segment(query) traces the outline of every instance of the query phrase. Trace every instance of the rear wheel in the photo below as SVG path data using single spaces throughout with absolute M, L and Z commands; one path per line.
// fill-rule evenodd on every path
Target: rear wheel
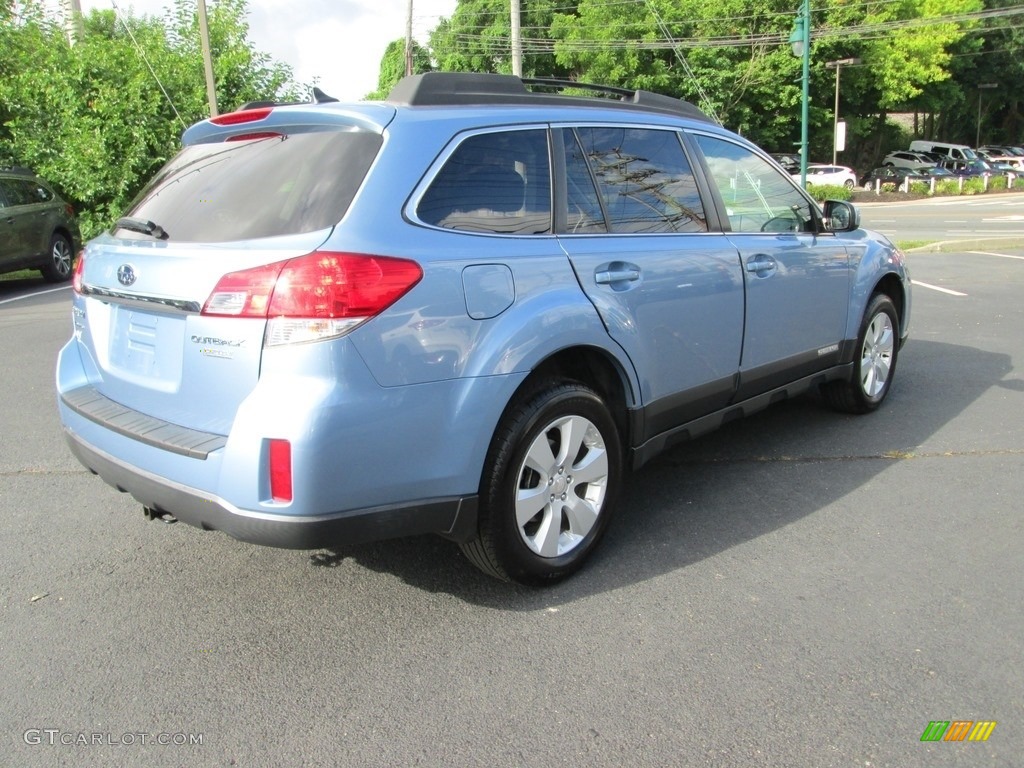
M 896 309 L 890 298 L 883 294 L 876 294 L 869 303 L 863 319 L 859 336 L 853 374 L 849 380 L 828 383 L 822 390 L 829 403 L 838 410 L 853 413 L 866 413 L 879 407 L 888 393 L 894 376 L 898 353 L 899 321 Z
M 51 238 L 49 250 L 49 259 L 41 269 L 44 279 L 50 282 L 62 282 L 68 280 L 72 274 L 73 251 L 72 246 L 67 238 L 59 234 L 54 234 Z
M 493 440 L 484 471 L 477 538 L 461 546 L 468 559 L 486 573 L 499 578 L 532 585 L 551 583 L 578 570 L 597 544 L 606 528 L 622 478 L 622 452 L 618 431 L 606 405 L 597 393 L 580 383 L 554 381 L 519 402 L 506 414 Z

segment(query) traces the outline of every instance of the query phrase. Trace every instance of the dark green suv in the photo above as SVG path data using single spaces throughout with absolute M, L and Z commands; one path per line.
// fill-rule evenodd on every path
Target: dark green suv
M 39 269 L 46 280 L 54 283 L 70 279 L 75 252 L 80 243 L 80 234 L 73 207 L 65 201 L 45 182 L 25 168 L 0 169 L 0 273 L 24 269 Z

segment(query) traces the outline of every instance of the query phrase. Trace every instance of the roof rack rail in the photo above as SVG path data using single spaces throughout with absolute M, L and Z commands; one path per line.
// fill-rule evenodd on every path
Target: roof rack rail
M 593 105 L 598 102 L 608 106 L 613 105 L 658 112 L 713 122 L 702 110 L 688 102 L 653 92 L 564 80 L 540 78 L 521 79 L 513 75 L 453 72 L 431 72 L 403 77 L 393 88 L 385 100 L 389 103 L 410 106 L 431 106 L 485 104 L 537 104 L 541 98 L 552 104 L 579 105 Z M 586 96 L 567 96 L 562 93 L 569 89 L 576 89 L 606 94 L 615 98 L 602 100 Z M 557 90 L 559 95 L 530 91 L 527 86 Z
M 335 102 L 339 101 L 338 99 L 328 95 L 322 91 L 319 87 L 314 86 L 312 90 L 312 100 L 301 102 L 300 101 L 278 102 L 271 100 L 260 100 L 247 102 L 238 107 L 236 111 L 240 111 L 270 107 L 281 106 L 289 106 L 312 103 L 319 104 Z
M 15 165 L 10 166 L 0 166 L 0 171 L 12 174 L 30 176 L 36 176 L 35 172 L 30 167 Z

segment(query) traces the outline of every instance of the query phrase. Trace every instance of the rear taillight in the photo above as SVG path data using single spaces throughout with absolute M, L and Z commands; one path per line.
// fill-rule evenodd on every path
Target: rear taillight
M 269 444 L 269 474 L 272 500 L 278 502 L 291 502 L 293 497 L 291 451 L 290 441 L 280 439 L 270 439 Z
M 78 255 L 74 268 L 72 279 L 72 287 L 75 292 L 81 294 L 83 285 L 83 277 L 85 256 L 85 252 L 81 251 Z
M 403 259 L 368 255 L 318 251 L 295 259 L 228 274 L 222 277 L 205 303 L 203 315 L 247 317 L 265 317 L 269 319 L 265 344 L 270 346 L 333 338 L 343 335 L 384 310 L 411 289 L 422 278 L 422 270 L 416 262 Z

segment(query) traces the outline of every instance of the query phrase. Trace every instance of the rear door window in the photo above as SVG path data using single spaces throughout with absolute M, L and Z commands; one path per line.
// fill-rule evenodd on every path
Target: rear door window
M 543 234 L 551 232 L 551 180 L 547 130 L 538 129 L 506 130 L 476 134 L 463 139 L 444 164 L 419 201 L 415 214 L 424 223 L 448 229 L 495 234 Z
M 703 207 L 691 169 L 676 131 L 631 127 L 582 127 L 576 129 L 580 144 L 596 179 L 607 218 L 610 231 L 624 233 L 706 232 L 708 228 Z
M 125 216 L 149 221 L 161 227 L 172 241 L 216 243 L 306 233 L 334 226 L 343 218 L 381 146 L 382 138 L 373 132 L 326 130 L 187 146 L 161 170 L 133 203 Z M 122 237 L 146 237 L 123 229 L 115 231 Z

